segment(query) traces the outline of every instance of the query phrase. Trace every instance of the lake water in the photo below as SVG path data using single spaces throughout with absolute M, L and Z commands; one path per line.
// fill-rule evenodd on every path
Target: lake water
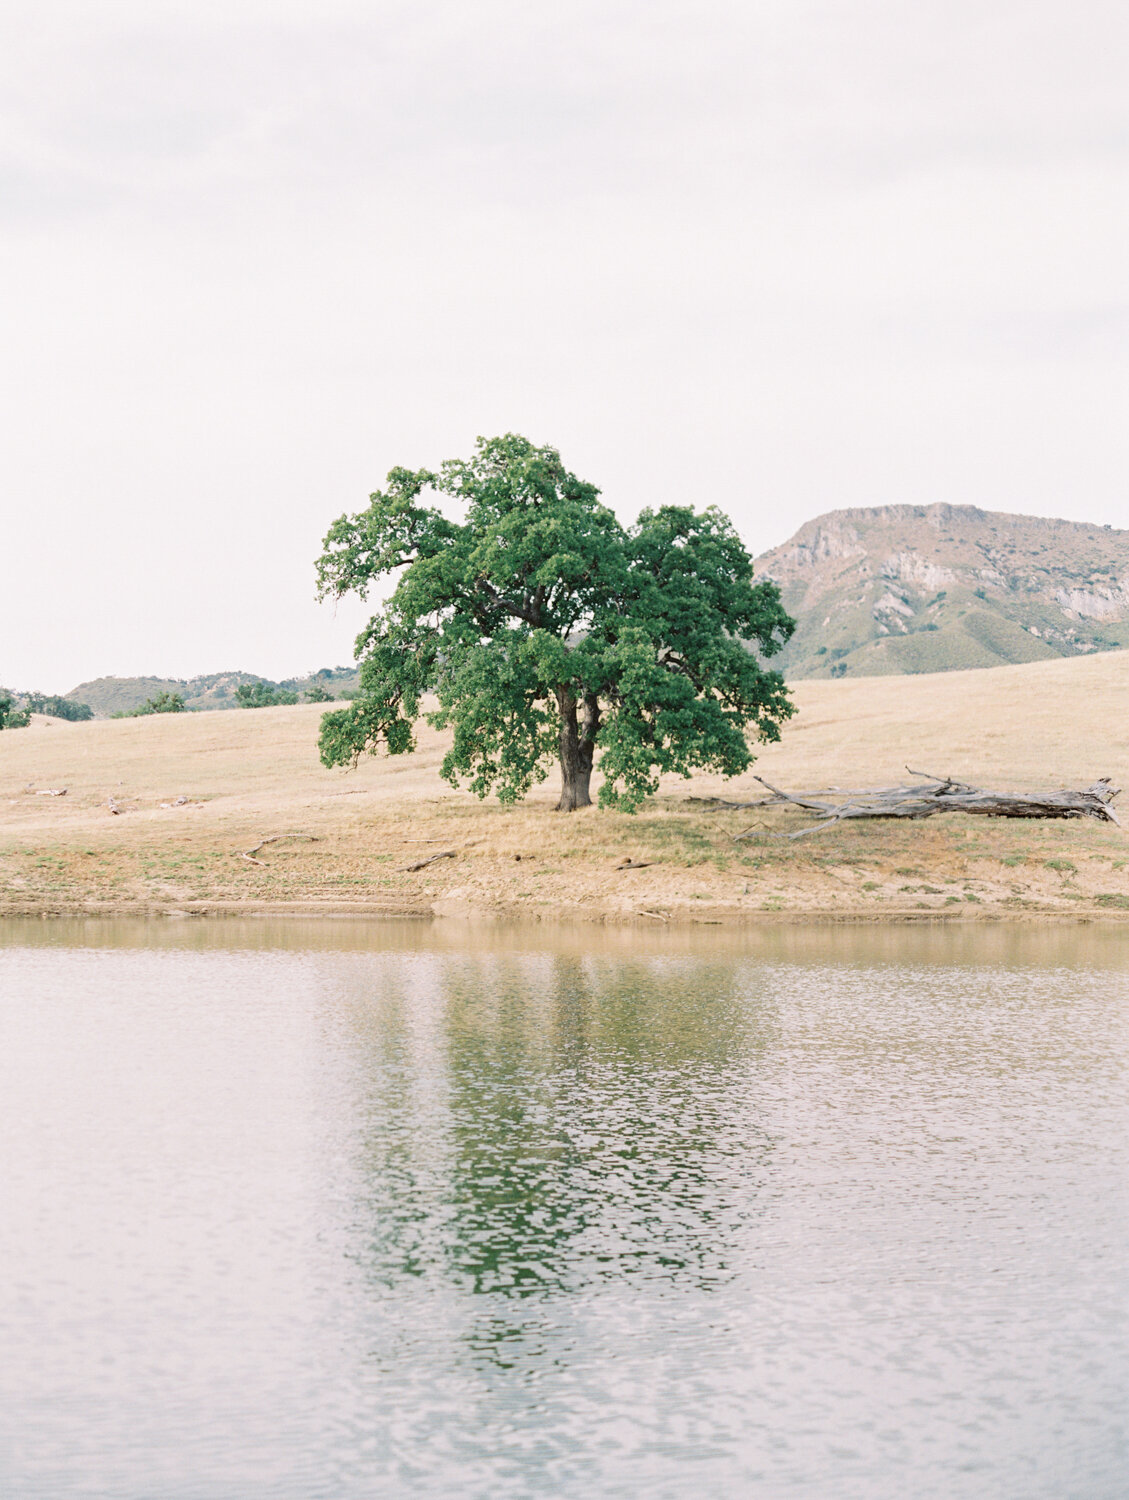
M 783 929 L 735 939 L 719 931 L 605 933 L 266 922 L 0 923 L 0 1494 L 13 1500 L 351 1500 L 355 1497 L 780 1497 L 1101 1499 L 1129 1494 L 1129 981 L 1129 929 Z

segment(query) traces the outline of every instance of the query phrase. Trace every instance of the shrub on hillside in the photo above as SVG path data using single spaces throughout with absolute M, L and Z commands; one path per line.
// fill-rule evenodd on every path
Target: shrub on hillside
M 57 695 L 45 695 L 38 693 L 30 693 L 25 695 L 25 706 L 28 711 L 75 722 L 91 720 L 94 716 L 93 709 L 89 704 L 76 702 Z
M 275 686 L 265 682 L 239 684 L 235 691 L 235 698 L 240 708 L 256 708 L 274 706 L 292 705 L 298 702 L 298 694 Z
M 180 693 L 161 691 L 134 709 L 113 714 L 113 718 L 135 717 L 169 713 L 186 712 L 186 704 Z
M 0 696 L 0 730 L 27 727 L 30 722 L 30 712 L 26 709 L 20 709 L 16 707 L 11 696 L 4 694 Z

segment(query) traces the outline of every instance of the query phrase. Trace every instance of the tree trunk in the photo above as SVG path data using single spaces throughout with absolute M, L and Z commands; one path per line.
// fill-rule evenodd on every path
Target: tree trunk
M 594 756 L 596 734 L 599 726 L 599 706 L 595 695 L 585 695 L 583 702 L 583 718 L 578 722 L 578 702 L 566 685 L 555 690 L 561 719 L 559 746 L 562 781 L 561 795 L 556 810 L 568 812 L 591 805 L 589 788 Z
M 864 818 L 901 818 L 917 820 L 947 811 L 1015 818 L 1038 819 L 1090 817 L 1120 825 L 1111 803 L 1121 790 L 1106 777 L 1081 790 L 1064 789 L 1034 794 L 990 792 L 955 780 L 930 777 L 907 768 L 911 774 L 924 777 L 921 782 L 908 786 L 854 790 L 832 788 L 811 792 L 789 793 L 775 788 L 761 777 L 756 777 L 773 795 L 750 802 L 727 802 L 719 798 L 701 799 L 731 809 L 790 804 L 821 817 L 823 821 L 789 833 L 771 833 L 768 837 L 798 838 L 845 820 Z M 762 836 L 763 827 L 732 835 L 737 840 Z

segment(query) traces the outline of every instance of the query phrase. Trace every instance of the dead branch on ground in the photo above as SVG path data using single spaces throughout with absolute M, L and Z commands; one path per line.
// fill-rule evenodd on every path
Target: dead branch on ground
M 457 850 L 448 850 L 435 853 L 430 856 L 401 869 L 401 872 L 416 872 L 439 860 L 456 857 Z
M 319 841 L 317 836 L 310 835 L 306 833 L 281 833 L 264 837 L 248 851 L 241 851 L 240 857 L 256 865 L 266 866 L 266 862 L 255 857 L 265 846 L 284 840 L 293 840 Z
M 721 799 L 702 799 L 727 810 L 789 805 L 819 817 L 820 821 L 790 833 L 766 833 L 753 827 L 731 836 L 736 841 L 759 837 L 796 839 L 850 819 L 922 819 L 941 812 L 957 812 L 1009 818 L 1038 819 L 1090 817 L 1120 825 L 1112 803 L 1121 790 L 1108 778 L 1102 778 L 1086 788 L 1031 794 L 989 791 L 948 777 L 938 777 L 908 769 L 910 774 L 924 779 L 908 786 L 861 789 L 830 788 L 793 793 L 776 788 L 759 776 L 755 777 L 772 795 L 747 802 L 728 802 Z
M 614 867 L 616 872 L 630 870 L 645 868 L 650 866 L 653 862 L 649 861 L 636 861 L 630 858 Z

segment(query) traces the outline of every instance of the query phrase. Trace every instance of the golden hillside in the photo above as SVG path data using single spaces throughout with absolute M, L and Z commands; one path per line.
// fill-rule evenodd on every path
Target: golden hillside
M 45 718 L 0 736 L 0 899 L 6 910 L 198 910 L 256 905 L 415 911 L 486 908 L 534 914 L 626 915 L 649 905 L 660 921 L 703 901 L 726 911 L 926 911 L 963 901 L 969 840 L 998 861 L 991 883 L 970 905 L 1075 911 L 1129 905 L 1121 831 L 1090 823 L 1005 824 L 997 820 L 943 817 L 918 825 L 858 824 L 800 840 L 733 844 L 729 835 L 750 822 L 748 813 L 719 813 L 685 801 L 689 795 L 756 796 L 761 790 L 750 775 L 728 784 L 713 776 L 671 781 L 637 818 L 594 810 L 568 816 L 552 813 L 555 775 L 520 808 L 504 809 L 450 788 L 437 777 L 446 739 L 422 725 L 419 751 L 410 757 L 369 759 L 354 772 L 323 769 L 316 754 L 319 705 L 72 724 Z M 1102 774 L 1129 783 L 1129 651 L 934 676 L 798 682 L 794 687 L 798 711 L 779 745 L 763 748 L 755 770 L 776 784 L 795 789 L 828 784 L 878 785 L 902 779 L 905 766 L 1013 789 L 1086 784 Z M 277 832 L 315 834 L 317 843 L 279 843 L 255 867 L 239 855 L 260 837 Z M 450 848 L 456 855 L 417 874 L 402 869 L 413 857 Z M 625 852 L 653 864 L 627 877 L 610 869 Z M 65 798 L 36 794 L 66 787 Z M 1056 857 L 1077 868 L 1055 871 Z

